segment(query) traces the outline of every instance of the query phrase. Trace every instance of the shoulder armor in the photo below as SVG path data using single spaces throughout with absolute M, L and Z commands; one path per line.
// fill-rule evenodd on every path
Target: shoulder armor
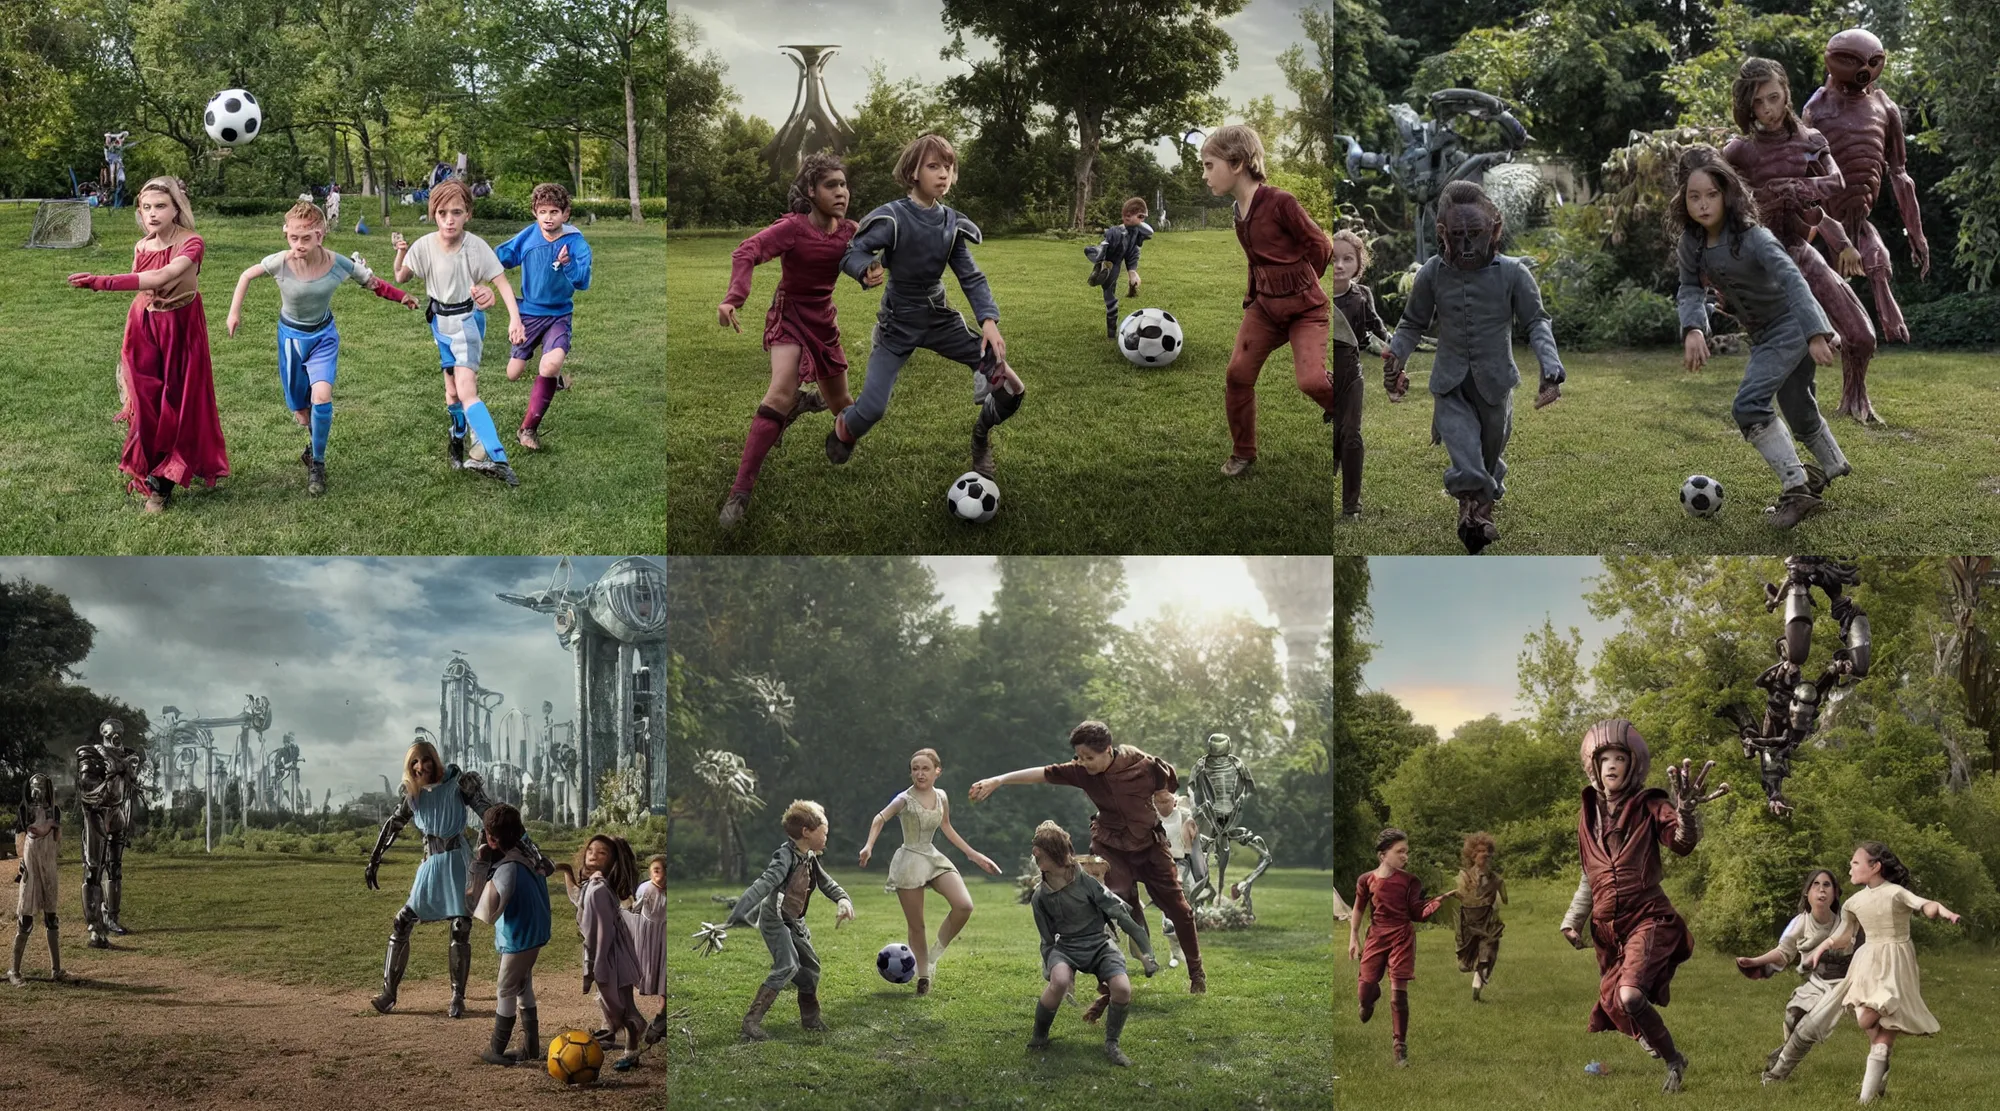
M 892 251 L 896 246 L 899 230 L 899 222 L 896 218 L 891 205 L 885 204 L 867 214 L 856 227 L 855 235 L 856 239 L 876 223 L 887 222 L 891 229 L 891 239 L 889 247 Z
M 475 796 L 483 790 L 483 781 L 477 773 L 461 771 L 456 765 L 451 765 L 447 772 L 446 779 L 457 777 L 460 792 L 462 796 L 470 797 Z
M 977 225 L 961 214 L 954 213 L 955 219 L 954 235 L 963 236 L 976 246 L 983 242 L 983 236 Z

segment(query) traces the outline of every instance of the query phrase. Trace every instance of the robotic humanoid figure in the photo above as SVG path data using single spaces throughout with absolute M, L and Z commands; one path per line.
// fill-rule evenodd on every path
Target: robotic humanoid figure
M 454 854 L 468 862 L 472 851 L 464 833 L 466 810 L 481 816 L 493 805 L 479 776 L 452 765 L 439 768 L 433 784 L 415 802 L 406 794 L 382 827 L 364 878 L 369 889 L 379 889 L 377 876 L 383 857 L 405 826 L 415 820 L 424 835 L 425 856 L 409 898 L 394 917 L 385 962 L 383 992 L 371 1001 L 379 1013 L 390 1014 L 397 1002 L 400 982 L 407 967 L 411 933 L 420 921 L 448 920 L 452 923 L 447 962 L 453 992 L 447 1017 L 462 1018 L 471 964 L 471 909 L 463 904 L 467 863 L 459 864 L 454 871 L 448 858 Z M 520 846 L 534 860 L 541 876 L 552 875 L 556 868 L 525 835 Z M 437 763 L 436 750 L 421 740 L 411 748 L 414 757 L 420 747 L 429 761 Z M 428 791 L 442 788 L 450 794 L 434 802 Z
M 1414 109 L 1399 102 L 1388 107 L 1402 147 L 1398 153 L 1365 152 L 1354 136 L 1338 135 L 1334 139 L 1345 142 L 1347 171 L 1350 181 L 1357 181 L 1363 168 L 1386 173 L 1416 205 L 1416 264 L 1421 265 L 1436 252 L 1427 231 L 1438 222 L 1438 203 L 1445 185 L 1459 179 L 1479 184 L 1487 168 L 1511 161 L 1515 152 L 1526 145 L 1530 136 L 1498 97 L 1470 89 L 1444 89 L 1433 93 L 1428 100 L 1433 119 L 1421 120 Z M 1451 125 L 1460 117 L 1496 123 L 1508 147 L 1504 150 L 1473 154 L 1464 149 L 1464 138 Z
M 1202 832 L 1202 855 L 1212 848 L 1216 855 L 1213 885 L 1205 875 L 1198 878 L 1198 884 L 1207 885 L 1207 897 L 1212 903 L 1225 880 L 1232 841 L 1259 852 L 1260 860 L 1247 877 L 1228 888 L 1231 898 L 1241 898 L 1246 911 L 1254 915 L 1250 888 L 1270 863 L 1269 851 L 1262 837 L 1240 823 L 1247 799 L 1254 791 L 1254 783 L 1242 759 L 1233 754 L 1230 737 L 1217 733 L 1208 737 L 1206 754 L 1196 762 L 1192 778 L 1197 823 Z
M 82 848 L 84 871 L 83 898 L 90 948 L 109 948 L 109 934 L 126 935 L 129 931 L 118 921 L 122 902 L 122 858 L 134 819 L 133 808 L 139 793 L 138 771 L 144 754 L 121 743 L 123 727 L 118 719 L 105 719 L 99 726 L 99 741 L 76 748 L 77 773 L 76 798 L 83 812 Z
M 1858 568 L 1827 557 L 1799 556 L 1786 558 L 1787 576 L 1783 584 L 1766 584 L 1766 612 L 1785 608 L 1785 634 L 1776 640 L 1777 662 L 1760 675 L 1755 684 L 1766 692 L 1766 706 L 1760 721 L 1738 706 L 1728 712 L 1741 730 L 1744 758 L 1757 759 L 1770 813 L 1784 816 L 1793 809 L 1781 792 L 1794 753 L 1815 729 L 1829 692 L 1842 683 L 1864 678 L 1868 673 L 1871 643 L 1868 617 L 1841 589 L 1859 584 Z M 1810 591 L 1817 586 L 1829 596 L 1832 615 L 1841 624 L 1841 644 L 1816 680 L 1804 677 L 1803 665 L 1810 653 L 1814 607 Z

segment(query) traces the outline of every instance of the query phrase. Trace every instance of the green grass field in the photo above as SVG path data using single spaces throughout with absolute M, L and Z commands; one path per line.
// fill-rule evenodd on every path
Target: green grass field
M 1068 1003 L 1060 1008 L 1047 1052 L 1026 1051 L 1041 980 L 1037 933 L 1028 907 L 1015 902 L 1012 881 L 972 881 L 976 912 L 942 961 L 932 993 L 924 998 L 878 977 L 873 958 L 880 946 L 906 938 L 905 920 L 878 867 L 868 873 L 842 869 L 835 875 L 856 902 L 857 920 L 835 930 L 831 906 L 817 896 L 807 918 L 825 970 L 819 994 L 830 1033 L 810 1035 L 799 1027 L 795 993 L 783 992 L 763 1024 L 771 1039 L 761 1044 L 739 1041 L 739 1023 L 771 964 L 755 928 L 732 929 L 724 952 L 705 959 L 686 950 L 685 935 L 728 914 L 710 895 L 739 893 L 740 887 L 687 882 L 669 884 L 669 1009 L 693 1012 L 670 1036 L 672 1099 L 686 1106 L 940 1108 L 982 1107 L 1097 1108 L 1128 1100 L 1175 1108 L 1326 1108 L 1332 1100 L 1323 1007 L 1329 989 L 1327 873 L 1274 868 L 1257 883 L 1258 923 L 1249 929 L 1201 936 L 1209 989 L 1205 997 L 1186 994 L 1185 969 L 1166 969 L 1148 981 L 1133 960 L 1134 1000 L 1122 1043 L 1134 1066 L 1118 1070 L 1102 1056 L 1102 1027 L 1087 1027 Z M 937 896 L 927 902 L 927 929 L 934 935 L 946 904 Z M 1077 998 L 1087 1004 L 1096 982 L 1080 977 Z M 1158 913 L 1147 910 L 1157 939 Z
M 1593 953 L 1572 950 L 1556 929 L 1574 883 L 1510 882 L 1511 904 L 1502 910 L 1507 927 L 1493 981 L 1477 1005 L 1470 998 L 1470 977 L 1457 972 L 1449 910 L 1439 915 L 1443 925 L 1419 926 L 1407 1069 L 1392 1068 L 1387 999 L 1367 1026 L 1358 1023 L 1354 963 L 1345 958 L 1345 923 L 1340 923 L 1333 1025 L 1337 1106 L 1375 1111 L 1432 1111 L 1440 1107 L 1602 1109 L 1654 1106 L 1772 1111 L 1849 1105 L 1857 1099 L 1867 1042 L 1849 1017 L 1782 1084 L 1759 1086 L 1765 1056 L 1781 1043 L 1784 1004 L 1798 980 L 1792 971 L 1762 982 L 1743 979 L 1730 959 L 1696 940 L 1697 952 L 1674 976 L 1671 1004 L 1661 1010 L 1678 1047 L 1692 1059 L 1684 1095 L 1668 1098 L 1659 1091 L 1664 1069 L 1632 1041 L 1612 1032 L 1586 1034 L 1585 1023 L 1598 989 Z M 2000 991 L 2000 954 L 1967 945 L 1920 952 L 1924 1000 L 1943 1027 L 1935 1037 L 1897 1040 L 1888 1084 L 1893 1104 L 1941 1111 L 1989 1109 L 2000 1086 L 2000 1059 L 1992 1053 L 2000 1028 L 1992 1003 Z M 1590 1061 L 1603 1062 L 1609 1074 L 1599 1079 L 1583 1071 Z M 1675 897 L 1684 914 L 1694 908 Z
M 1847 418 L 1833 418 L 1835 435 L 1856 470 L 1830 488 L 1826 510 L 1788 534 L 1769 528 L 1762 511 L 1778 494 L 1776 478 L 1737 430 L 1729 412 L 1746 360 L 1741 356 L 1716 357 L 1701 373 L 1687 374 L 1678 351 L 1564 354 L 1568 379 L 1561 402 L 1533 412 L 1533 356 L 1524 348 L 1515 353 L 1528 382 L 1516 396 L 1507 493 L 1495 518 L 1503 538 L 1488 554 L 1559 554 L 1637 551 L 1697 554 L 1867 551 L 1911 554 L 1985 549 L 2000 535 L 2000 355 L 1917 352 L 1892 345 L 1874 360 L 1869 379 L 1871 397 L 1888 426 L 1865 428 Z M 1408 401 L 1391 405 L 1380 387 L 1380 360 L 1366 359 L 1364 515 L 1334 527 L 1331 544 L 1336 554 L 1463 553 L 1455 532 L 1456 503 L 1441 492 L 1446 453 L 1430 444 L 1429 355 L 1416 356 Z M 1725 510 L 1713 520 L 1692 519 L 1679 509 L 1679 485 L 1694 472 L 1717 478 L 1726 490 Z M 1822 412 L 1839 403 L 1839 367 L 1818 371 Z
M 571 390 L 558 395 L 543 426 L 543 452 L 519 451 L 511 438 L 527 403 L 530 380 L 506 381 L 505 310 L 491 314 L 480 387 L 522 480 L 518 489 L 446 466 L 444 402 L 436 348 L 422 317 L 352 287 L 334 299 L 343 342 L 325 496 L 309 498 L 298 456 L 308 437 L 284 407 L 276 372 L 277 291 L 270 280 L 253 283 L 239 335 L 231 340 L 223 327 L 237 274 L 284 244 L 278 218 L 196 218 L 208 249 L 200 282 L 215 365 L 215 387 L 233 474 L 211 491 L 179 495 L 167 515 L 143 516 L 117 468 L 124 426 L 115 424 L 117 357 L 130 296 L 73 290 L 62 281 L 70 271 L 125 272 L 138 234 L 129 211 L 98 211 L 95 244 L 80 250 L 18 250 L 32 228 L 33 206 L 0 206 L 0 243 L 9 247 L 9 264 L 0 270 L 0 346 L 9 352 L 10 401 L 0 412 L 0 551 L 37 554 L 328 553 L 417 554 L 601 552 L 656 549 L 665 499 L 658 462 L 664 393 L 660 373 L 664 328 L 658 309 L 662 277 L 659 228 L 603 220 L 587 229 L 596 257 L 592 289 L 577 298 Z M 360 237 L 349 226 L 329 238 L 332 250 L 361 253 L 384 272 L 394 256 L 384 228 Z M 513 225 L 478 223 L 472 230 L 494 244 L 518 231 Z M 425 229 L 405 215 L 396 226 L 414 238 Z
M 1124 302 L 1124 312 L 1151 305 L 1172 311 L 1185 327 L 1186 352 L 1168 369 L 1136 369 L 1104 338 L 1102 293 L 1086 284 L 1082 242 L 1041 238 L 992 239 L 975 252 L 995 294 L 1010 361 L 1029 386 L 1022 410 L 995 434 L 1000 515 L 984 526 L 959 523 L 944 510 L 944 490 L 969 467 L 970 374 L 928 351 L 916 354 L 901 374 L 888 415 L 841 468 L 828 465 L 822 447 L 831 419 L 821 414 L 801 420 L 767 459 L 747 520 L 734 535 L 721 535 L 715 518 L 734 478 L 749 420 L 769 381 L 769 360 L 759 340 L 780 265 L 760 267 L 737 334 L 717 326 L 715 310 L 727 287 L 735 235 L 669 238 L 668 548 L 677 553 L 1020 552 L 1117 553 L 1319 553 L 1328 550 L 1335 508 L 1328 486 L 1332 440 L 1318 408 L 1296 389 L 1287 350 L 1267 364 L 1259 390 L 1259 460 L 1250 475 L 1232 481 L 1218 474 L 1231 449 L 1222 404 L 1224 370 L 1240 317 L 1245 263 L 1232 234 L 1199 232 L 1156 237 L 1144 250 L 1142 297 Z M 860 390 L 879 294 L 844 278 L 836 295 L 853 390 Z M 954 282 L 946 283 L 954 306 L 966 305 Z

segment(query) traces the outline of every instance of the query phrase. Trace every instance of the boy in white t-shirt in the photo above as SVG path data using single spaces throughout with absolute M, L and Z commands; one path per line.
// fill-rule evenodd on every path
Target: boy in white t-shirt
M 525 333 L 516 299 L 494 250 L 483 240 L 465 230 L 472 206 L 469 190 L 457 180 L 443 182 L 429 192 L 428 213 L 438 230 L 409 244 L 400 233 L 393 233 L 396 279 L 422 278 L 429 300 L 426 314 L 439 350 L 451 427 L 448 449 L 453 467 L 465 467 L 518 486 L 518 479 L 508 463 L 495 423 L 477 392 L 477 373 L 482 354 L 485 329 L 485 308 L 492 306 L 495 289 L 510 315 L 509 342 L 520 343 Z M 469 427 L 488 458 L 467 460 L 464 440 Z

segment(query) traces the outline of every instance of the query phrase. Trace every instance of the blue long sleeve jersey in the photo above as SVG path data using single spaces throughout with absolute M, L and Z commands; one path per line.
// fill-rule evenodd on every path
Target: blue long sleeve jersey
M 592 258 L 590 247 L 574 225 L 565 224 L 556 240 L 551 242 L 544 237 L 538 224 L 530 224 L 514 237 L 495 248 L 495 253 L 505 269 L 521 268 L 520 310 L 524 316 L 557 316 L 572 313 L 574 292 L 589 289 Z M 554 267 L 555 259 L 565 245 L 569 248 L 570 260 L 561 268 Z

